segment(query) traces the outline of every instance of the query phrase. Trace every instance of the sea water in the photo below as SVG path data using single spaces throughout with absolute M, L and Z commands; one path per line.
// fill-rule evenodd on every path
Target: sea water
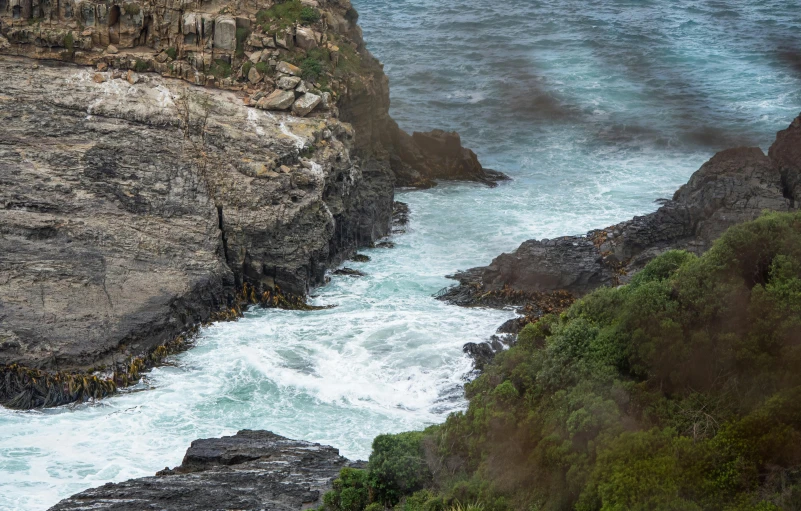
M 485 165 L 505 172 L 514 179 L 494 189 L 474 184 L 445 184 L 427 191 L 400 191 L 397 199 L 409 203 L 412 213 L 407 232 L 391 237 L 397 248 L 365 250 L 371 262 L 346 264 L 369 275 L 363 278 L 334 276 L 330 284 L 315 291 L 314 303 L 338 307 L 310 312 L 251 310 L 239 322 L 215 324 L 201 331 L 196 347 L 150 373 L 134 391 L 94 403 L 23 412 L 0 409 L 0 509 L 42 510 L 73 493 L 104 483 L 153 474 L 157 470 L 178 464 L 192 439 L 231 434 L 242 428 L 267 429 L 283 435 L 333 445 L 351 458 L 367 458 L 375 435 L 420 428 L 443 421 L 450 412 L 465 408 L 462 386 L 471 364 L 461 345 L 486 340 L 511 312 L 460 308 L 436 301 L 431 295 L 451 283 L 444 275 L 481 264 L 529 239 L 581 233 L 652 211 L 717 150 L 736 145 L 757 145 L 767 150 L 777 130 L 785 128 L 801 109 L 801 8 L 796 1 L 516 0 L 353 0 L 370 50 L 385 63 L 392 90 L 392 114 L 406 130 L 456 129 Z

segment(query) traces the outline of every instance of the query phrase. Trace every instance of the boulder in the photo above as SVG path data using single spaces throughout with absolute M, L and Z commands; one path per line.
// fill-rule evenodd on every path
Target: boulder
M 236 20 L 231 16 L 224 15 L 216 18 L 214 25 L 214 47 L 217 49 L 231 51 L 236 50 Z
M 132 86 L 140 81 L 140 76 L 136 73 L 132 71 L 128 70 L 126 77 L 126 79 Z
M 286 110 L 290 108 L 295 101 L 295 95 L 293 91 L 286 91 L 278 89 L 267 96 L 262 98 L 257 103 L 255 107 L 266 110 Z
M 319 36 L 311 29 L 306 27 L 300 27 L 296 30 L 295 39 L 297 46 L 307 51 L 318 47 Z
M 277 82 L 277 86 L 282 89 L 287 90 L 294 90 L 302 80 L 298 77 L 288 76 L 282 76 Z
M 247 78 L 250 83 L 253 84 L 259 83 L 263 79 L 263 75 L 257 70 L 255 66 L 252 66 L 249 71 Z
M 298 67 L 285 61 L 282 61 L 277 64 L 276 69 L 278 72 L 294 76 L 299 76 L 302 74 L 302 70 Z
M 335 448 L 310 442 L 290 440 L 267 431 L 243 430 L 232 436 L 194 441 L 186 452 L 181 465 L 173 469 L 164 469 L 153 476 L 116 483 L 110 483 L 81 492 L 56 504 L 50 511 L 64 511 L 82 509 L 113 509 L 119 511 L 138 511 L 144 509 L 167 509 L 175 511 L 234 509 L 270 509 L 287 511 L 316 508 L 322 504 L 322 496 L 330 487 L 342 468 L 362 466 L 343 458 Z
M 302 117 L 307 115 L 319 105 L 321 101 L 321 97 L 311 93 L 306 93 L 296 100 L 292 106 L 292 111 L 294 114 Z
M 275 43 L 278 47 L 283 49 L 290 50 L 294 49 L 294 38 L 292 34 L 287 32 L 275 34 Z
M 116 46 L 112 45 L 108 45 L 108 46 L 106 49 L 106 53 L 112 55 L 117 54 L 119 51 Z

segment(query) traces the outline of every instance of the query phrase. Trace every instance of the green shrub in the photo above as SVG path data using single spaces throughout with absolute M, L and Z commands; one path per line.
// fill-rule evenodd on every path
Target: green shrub
M 727 511 L 801 509 L 801 212 L 766 214 L 754 221 L 730 228 L 701 258 L 683 251 L 670 251 L 654 259 L 625 287 L 600 289 L 582 298 L 560 316 L 547 316 L 521 330 L 516 346 L 498 355 L 480 377 L 465 386 L 469 409 L 451 415 L 444 424 L 425 432 L 378 436 L 371 456 L 369 480 L 377 501 L 411 510 L 422 509 L 424 498 L 412 495 L 421 488 L 436 488 L 441 504 L 474 503 L 488 511 L 519 509 L 601 511 L 624 510 L 718 510 Z M 423 460 L 422 439 L 427 439 L 426 452 L 436 452 L 434 477 Z
M 209 73 L 214 76 L 218 78 L 225 78 L 230 77 L 232 72 L 231 65 L 224 60 L 220 59 L 214 60 L 209 69 Z
M 235 33 L 236 41 L 236 46 L 235 55 L 241 58 L 244 54 L 245 41 L 246 41 L 250 34 L 249 30 L 245 28 L 237 28 Z
M 70 30 L 63 38 L 63 45 L 67 50 L 71 52 L 74 51 L 74 37 L 72 32 Z
M 369 502 L 368 473 L 363 470 L 348 468 L 343 468 L 340 472 L 339 478 L 334 480 L 332 486 L 332 490 L 326 493 L 323 497 L 323 508 L 331 511 L 363 511 Z
M 134 66 L 134 70 L 137 72 L 144 72 L 148 70 L 149 66 L 148 62 L 137 59 L 135 62 Z
M 317 22 L 321 19 L 321 15 L 318 10 L 308 6 L 304 6 L 301 10 L 299 16 L 300 20 L 305 24 L 312 24 Z
M 251 61 L 247 61 L 243 64 L 242 69 L 242 74 L 246 79 L 249 73 L 249 72 L 253 65 Z
M 258 72 L 264 75 L 272 74 L 272 69 L 267 63 L 261 62 L 259 62 L 254 65 Z
M 430 481 L 432 476 L 424 458 L 422 442 L 424 437 L 424 432 L 408 432 L 395 435 L 380 435 L 374 439 L 370 458 L 368 462 L 370 482 L 374 490 L 374 500 L 388 506 L 394 506 L 404 496 L 421 489 Z
M 268 9 L 263 9 L 257 12 L 256 18 L 258 23 L 262 26 L 265 31 L 269 33 L 273 31 L 272 29 L 281 30 L 292 26 L 297 23 L 308 24 L 316 23 L 321 17 L 320 13 L 316 9 L 305 6 L 298 0 L 289 0 L 277 3 Z
M 167 55 L 168 55 L 170 59 L 175 60 L 177 56 L 177 49 L 174 47 L 170 47 L 165 50 L 165 51 Z

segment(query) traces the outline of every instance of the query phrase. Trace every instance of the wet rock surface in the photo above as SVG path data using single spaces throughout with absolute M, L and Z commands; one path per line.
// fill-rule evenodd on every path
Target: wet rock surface
M 717 238 L 732 225 L 754 219 L 764 211 L 787 211 L 797 207 L 801 198 L 801 116 L 786 130 L 779 133 L 767 157 L 759 148 L 736 148 L 720 152 L 706 163 L 668 200 L 655 212 L 603 229 L 592 231 L 583 236 L 568 236 L 552 240 L 528 240 L 514 252 L 498 256 L 489 266 L 474 268 L 454 275 L 459 285 L 440 293 L 439 298 L 460 305 L 478 305 L 493 306 L 516 305 L 529 294 L 564 291 L 578 297 L 600 286 L 625 283 L 656 256 L 670 249 L 683 249 L 699 254 L 707 250 Z
M 88 69 L 66 64 L 37 64 L 22 58 L 0 57 L 0 364 L 16 363 L 47 369 L 78 369 L 113 363 L 167 341 L 193 325 L 208 320 L 214 311 L 231 306 L 235 293 L 246 283 L 257 293 L 276 289 L 300 295 L 324 280 L 326 269 L 390 232 L 394 180 L 387 164 L 375 161 L 354 161 L 350 156 L 353 130 L 335 119 L 309 120 L 269 114 L 247 107 L 230 92 L 189 87 L 185 82 L 144 74 L 135 85 L 110 71 L 101 74 L 107 79 L 99 84 Z
M 335 448 L 313 443 L 287 439 L 267 431 L 242 430 L 234 436 L 193 441 L 179 467 L 162 470 L 156 476 L 130 480 L 122 483 L 111 483 L 79 493 L 64 500 L 52 507 L 51 511 L 103 510 L 134 511 L 153 509 L 172 511 L 237 509 L 242 510 L 301 510 L 319 506 L 323 495 L 342 468 L 361 465 L 343 458 Z

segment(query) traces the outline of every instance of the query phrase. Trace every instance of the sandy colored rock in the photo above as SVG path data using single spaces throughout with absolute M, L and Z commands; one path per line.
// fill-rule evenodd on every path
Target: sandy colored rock
M 263 75 L 257 70 L 255 66 L 254 66 L 249 69 L 247 79 L 251 84 L 255 84 L 262 81 Z
M 119 51 L 117 47 L 113 45 L 109 45 L 105 50 L 107 54 L 109 54 L 114 55 L 119 53 Z
M 294 114 L 302 117 L 307 115 L 319 105 L 321 101 L 321 97 L 311 93 L 306 93 L 295 101 L 292 107 L 292 111 Z
M 305 27 L 299 27 L 296 31 L 295 39 L 297 46 L 307 51 L 318 47 L 318 42 L 319 36 L 312 29 Z
M 293 90 L 301 83 L 301 79 L 299 77 L 289 76 L 282 76 L 277 82 L 277 86 L 282 89 L 287 90 Z
M 267 96 L 262 98 L 257 103 L 255 107 L 266 110 L 286 110 L 291 107 L 295 100 L 295 95 L 293 91 L 276 90 Z
M 106 77 L 102 74 L 100 73 L 95 73 L 93 76 L 93 81 L 97 83 L 102 83 L 106 81 Z
M 132 71 L 128 70 L 126 77 L 126 79 L 132 86 L 140 81 L 140 76 L 136 73 Z
M 282 61 L 277 64 L 276 69 L 278 72 L 294 76 L 299 76 L 302 74 L 302 70 L 298 67 L 285 61 Z

